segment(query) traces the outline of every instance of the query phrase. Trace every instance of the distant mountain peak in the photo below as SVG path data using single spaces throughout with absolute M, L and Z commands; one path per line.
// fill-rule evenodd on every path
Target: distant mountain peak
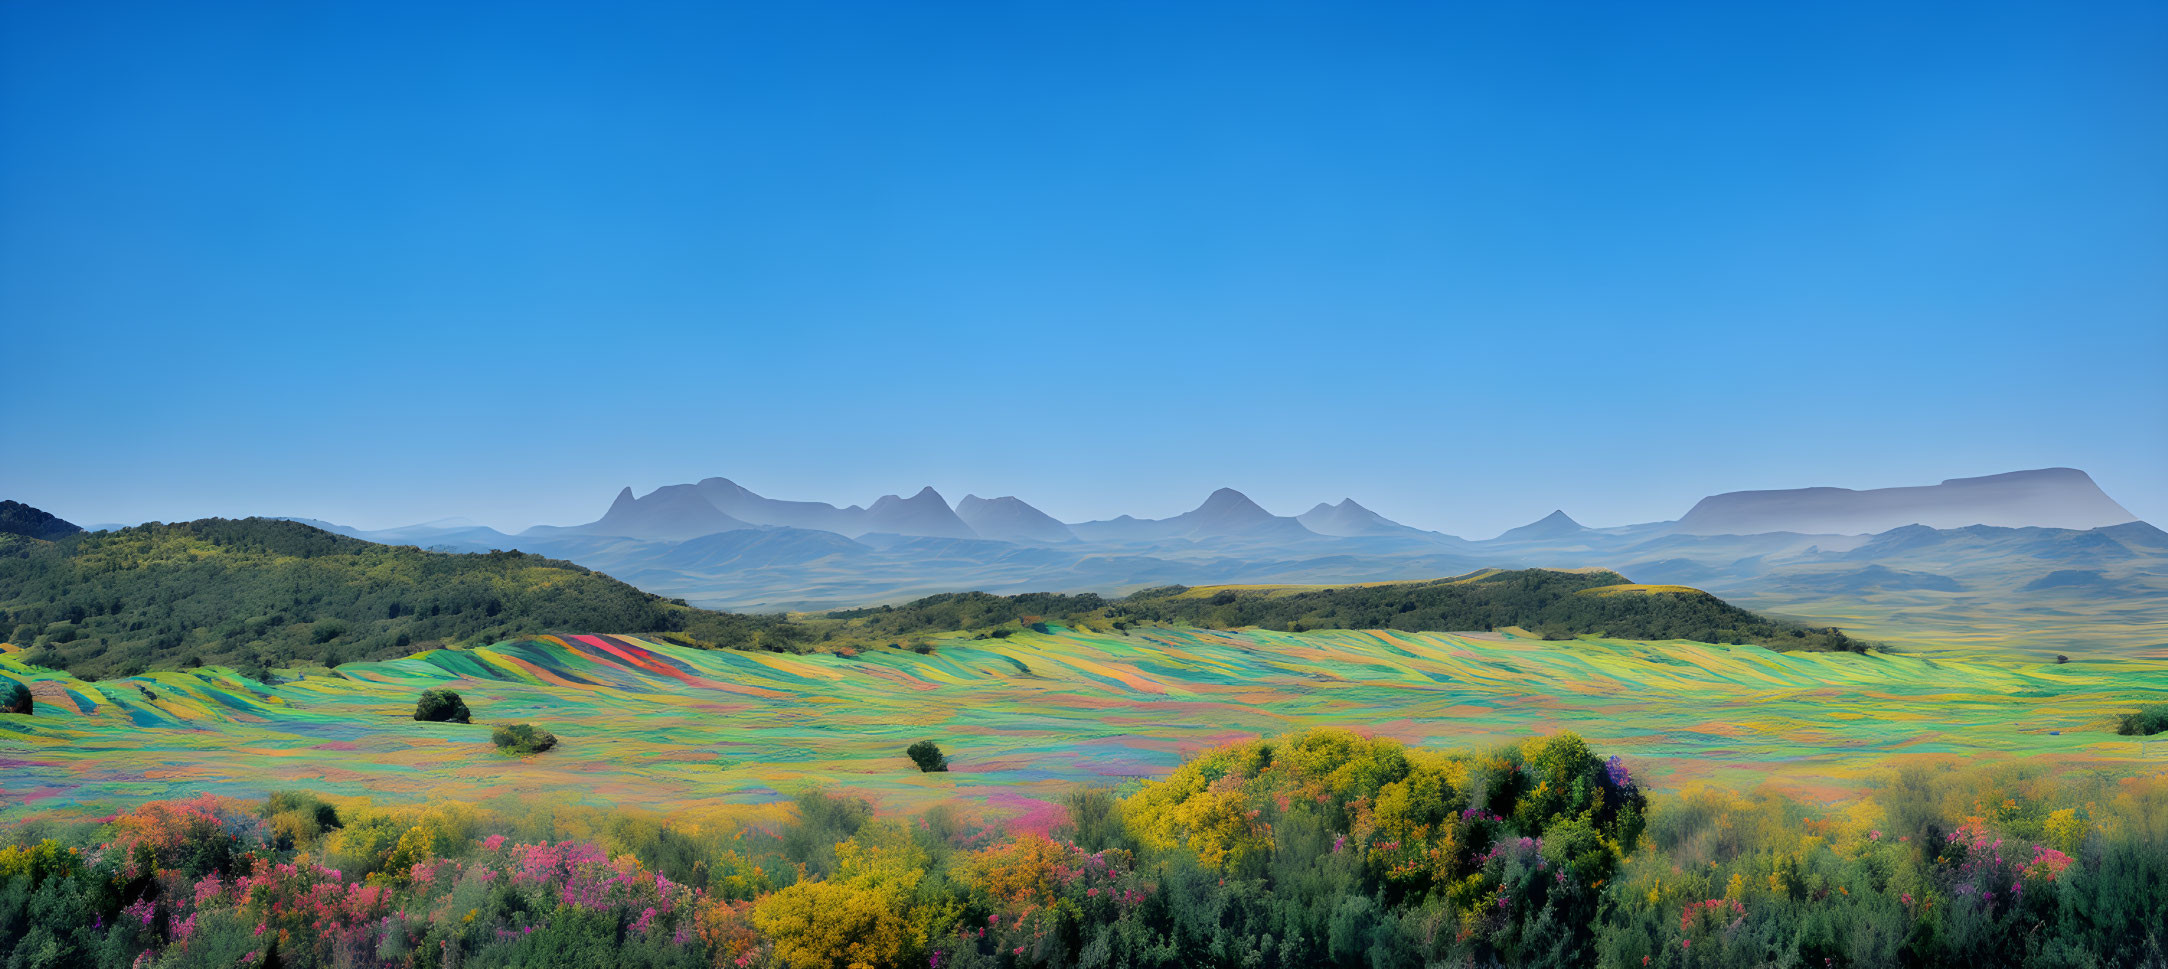
M 1073 542 L 1077 538 L 1068 526 L 1014 496 L 983 498 L 968 493 L 955 507 L 956 515 L 982 537 L 998 540 L 1040 544 Z
M 712 498 L 719 493 L 742 498 L 760 498 L 757 494 L 730 479 L 718 476 L 702 479 L 694 486 Z
M 865 511 L 864 533 L 890 533 L 906 535 L 957 538 L 979 538 L 978 533 L 957 514 L 937 491 L 928 485 L 907 499 L 891 494 L 878 499 Z
M 1415 532 L 1420 531 L 1385 518 L 1350 498 L 1344 498 L 1337 504 L 1320 503 L 1295 519 L 1306 528 L 1320 534 L 1341 537 L 1353 537 Z
M 1519 541 L 1562 538 L 1571 536 L 1587 530 L 1583 525 L 1559 509 L 1532 523 L 1508 530 L 1497 537 L 1496 541 Z
M 885 509 L 900 506 L 928 506 L 938 505 L 945 509 L 949 507 L 945 499 L 931 486 L 927 486 L 907 498 L 893 494 L 881 496 L 869 509 L 877 513 Z
M 1209 517 L 1213 519 L 1252 519 L 1259 520 L 1274 517 L 1243 493 L 1234 489 L 1222 487 L 1214 491 L 1195 509 L 1178 518 L 1193 516 Z
M 748 523 L 738 520 L 716 508 L 692 485 L 666 485 L 636 499 L 629 487 L 623 489 L 603 518 L 583 528 L 591 534 L 620 536 L 636 538 L 677 540 L 748 527 Z

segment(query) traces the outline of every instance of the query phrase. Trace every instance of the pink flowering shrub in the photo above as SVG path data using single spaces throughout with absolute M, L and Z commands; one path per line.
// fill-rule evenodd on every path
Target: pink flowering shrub
M 97 857 L 115 862 L 124 878 L 148 878 L 169 870 L 193 878 L 214 872 L 228 874 L 247 869 L 250 855 L 270 850 L 270 842 L 260 818 L 239 804 L 205 795 L 182 801 L 153 801 L 106 819 L 110 832 Z

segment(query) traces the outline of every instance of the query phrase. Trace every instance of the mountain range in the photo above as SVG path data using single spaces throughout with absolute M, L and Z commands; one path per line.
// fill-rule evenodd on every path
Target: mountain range
M 1233 488 L 1218 489 L 1193 510 L 1164 520 L 1129 517 L 1066 524 L 1014 496 L 987 498 L 970 495 L 954 506 L 930 486 L 907 497 L 884 495 L 865 507 L 767 498 L 719 476 L 694 483 L 664 486 L 639 497 L 625 487 L 600 519 L 580 525 L 533 527 L 520 537 L 594 536 L 681 541 L 730 530 L 773 527 L 826 531 L 852 539 L 871 534 L 1006 541 L 1023 544 L 1057 545 L 1075 542 L 1118 544 L 1224 540 L 1283 541 L 1317 537 L 1421 536 L 1462 542 L 1458 537 L 1412 528 L 1389 519 L 1349 498 L 1335 504 L 1320 503 L 1298 516 L 1276 516 Z M 2136 520 L 2081 471 L 2067 467 L 1946 480 L 1936 485 L 1862 490 L 1826 487 L 1721 493 L 1701 500 L 1677 521 L 1624 526 L 1619 531 L 1704 535 L 1787 533 L 1845 536 L 1875 534 L 1910 524 L 1949 529 L 1973 525 L 2091 529 Z M 1509 530 L 1493 541 L 1514 542 L 1568 538 L 1588 530 L 1561 509 L 1533 523 Z
M 1913 628 L 1926 617 L 1947 635 L 2007 635 L 2015 628 L 2053 650 L 2084 615 L 2086 636 L 2168 655 L 2168 535 L 2131 517 L 2079 470 L 2044 469 L 1889 490 L 1814 488 L 1722 494 L 1703 499 L 1678 520 L 1592 528 L 1561 510 L 1487 540 L 1471 540 L 1400 524 L 1348 498 L 1291 516 L 1276 515 L 1232 488 L 1215 491 L 1193 510 L 1168 518 L 1062 522 L 1018 497 L 967 497 L 952 506 L 932 488 L 849 507 L 764 497 L 721 477 L 663 487 L 641 496 L 622 489 L 600 518 L 580 525 L 538 526 L 514 535 L 455 519 L 371 532 L 313 520 L 318 527 L 374 541 L 456 551 L 521 549 L 597 569 L 647 590 L 705 606 L 743 610 L 818 609 L 891 603 L 945 591 L 1123 593 L 1167 584 L 1371 582 L 1420 579 L 1486 568 L 1609 568 L 1642 582 L 1692 584 L 1757 608 L 1855 628 L 1862 614 L 1888 615 L 1890 628 Z
M 1157 585 L 1330 584 L 1420 580 L 1490 568 L 1605 568 L 1642 582 L 1693 585 L 1758 610 L 1918 644 L 1991 639 L 2056 654 L 2087 649 L 2168 658 L 2168 533 L 2133 518 L 2080 471 L 2057 468 L 1890 489 L 1811 488 L 1714 494 L 1674 521 L 1591 528 L 1561 509 L 1490 539 L 1472 540 L 1397 523 L 1351 499 L 1317 504 L 1296 516 L 1277 515 L 1234 489 L 1219 489 L 1190 511 L 1167 518 L 1063 522 L 1015 496 L 967 496 L 953 506 L 931 487 L 854 506 L 768 498 L 721 477 L 662 487 L 641 496 L 623 488 L 598 519 L 581 524 L 537 526 L 513 535 L 457 518 L 374 531 L 306 518 L 293 520 L 363 540 L 443 551 L 517 550 L 565 560 L 696 606 L 764 612 L 892 604 L 946 591 L 1124 593 Z M 0 531 L 35 537 L 71 533 L 75 527 L 22 505 L 0 504 Z

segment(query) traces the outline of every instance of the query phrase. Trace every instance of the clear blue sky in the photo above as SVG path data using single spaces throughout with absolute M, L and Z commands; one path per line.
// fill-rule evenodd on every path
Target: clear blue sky
M 1078 3 L 767 5 L 116 4 L 30 0 L 0 5 L 0 334 L 10 379 L 0 398 L 0 492 L 84 522 L 292 513 L 376 527 L 460 514 L 502 527 L 593 519 L 616 492 L 722 474 L 770 495 L 863 503 L 886 491 L 1017 494 L 1066 519 L 1172 514 L 1231 484 L 1284 514 L 1348 495 L 1405 522 L 1480 537 L 1562 507 L 1591 525 L 1671 518 L 1711 491 L 1820 484 L 1874 487 L 2049 465 L 2080 466 L 2141 517 L 2168 523 L 2168 4 L 2138 3 L 1423 5 Z

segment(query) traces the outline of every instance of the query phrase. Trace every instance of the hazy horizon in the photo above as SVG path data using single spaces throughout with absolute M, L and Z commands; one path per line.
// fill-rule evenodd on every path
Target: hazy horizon
M 2080 467 L 2139 518 L 2168 522 L 2168 99 L 2168 6 L 2122 2 L 2051 11 L 1999 5 L 1389 10 L 1227 7 L 947 10 L 461 8 L 395 3 L 366 8 L 6 6 L 0 23 L 0 310 L 19 384 L 0 406 L 0 494 L 88 523 L 260 513 L 383 528 L 457 515 L 505 529 L 593 520 L 616 492 L 723 475 L 767 495 L 861 505 L 886 492 L 1015 495 L 1066 521 L 1177 514 L 1227 485 L 1283 515 L 1346 496 L 1407 525 L 1484 538 L 1561 508 L 1591 526 L 1670 519 L 1713 492 L 1825 485 L 1869 489 L 2051 466 Z
M 279 511 L 235 512 L 220 517 L 245 517 L 249 515 L 314 519 L 366 530 L 425 524 L 440 521 L 461 520 L 515 534 L 534 525 L 579 525 L 600 517 L 609 505 L 607 500 L 596 504 L 591 513 L 573 511 L 559 519 L 522 522 L 511 520 L 491 520 L 469 513 L 456 512 L 425 518 L 389 521 L 335 517 L 328 515 Z M 1381 508 L 1359 495 L 1322 498 L 1296 505 L 1277 505 L 1237 485 L 1222 485 L 1240 491 L 1276 515 L 1291 516 L 1302 514 L 1319 502 L 1336 505 L 1341 498 L 1352 498 L 1359 504 L 1396 522 L 1473 539 L 1486 539 L 1507 528 L 1527 524 L 1547 515 L 1548 511 L 1487 531 L 1458 531 L 1415 522 Z M 702 477 L 725 477 L 767 498 L 824 502 L 839 507 L 870 505 L 879 495 L 839 498 L 767 491 L 729 475 L 705 475 L 680 481 L 660 482 L 645 487 L 626 485 L 635 495 L 643 497 L 661 486 L 694 483 Z M 1147 512 L 1123 511 L 1087 517 L 1071 517 L 1044 506 L 1027 495 L 1014 495 L 1065 522 L 1076 523 L 1131 515 L 1138 518 L 1166 518 L 1194 509 L 1210 492 L 1202 492 L 1189 502 Z M 1564 506 L 1553 510 L 1564 511 L 1582 525 L 1599 528 L 1667 521 L 1681 516 L 1697 500 L 1720 492 L 1713 491 L 1686 499 L 1676 511 L 1655 516 L 1616 521 L 1595 521 Z M 218 515 L 213 513 L 107 519 L 90 516 L 69 520 L 79 525 L 131 524 L 154 520 L 175 521 Z M 935 488 L 952 507 L 968 493 L 985 499 L 1007 496 L 974 490 L 958 491 L 936 485 L 921 486 Z M 1934 480 L 1858 486 L 1832 485 L 1853 490 L 1937 484 L 1941 479 Z M 920 489 L 916 487 L 891 489 L 882 493 L 908 497 Z M 2130 509 L 2136 519 L 2151 521 L 2143 513 Z M 1817 487 L 1824 485 L 1787 485 L 1780 488 Z M 2112 489 L 2102 486 L 2111 499 L 2118 498 Z M 1982 475 L 1954 475 L 1950 478 L 1978 477 Z M 1756 488 L 1729 489 L 1733 491 L 1764 490 Z M 42 509 L 57 514 L 51 507 Z M 2010 471 L 2040 470 L 2028 468 Z

